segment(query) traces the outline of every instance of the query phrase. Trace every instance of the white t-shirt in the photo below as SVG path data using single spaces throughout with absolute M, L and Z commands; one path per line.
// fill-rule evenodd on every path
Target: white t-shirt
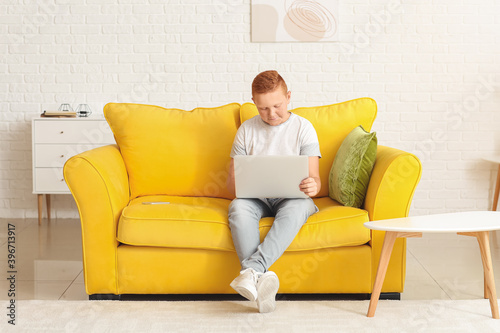
M 289 118 L 282 124 L 274 126 L 268 124 L 258 115 L 244 122 L 239 128 L 235 137 L 230 155 L 233 159 L 235 155 L 296 155 L 321 156 L 317 134 L 312 124 L 306 119 L 293 113 L 291 113 Z

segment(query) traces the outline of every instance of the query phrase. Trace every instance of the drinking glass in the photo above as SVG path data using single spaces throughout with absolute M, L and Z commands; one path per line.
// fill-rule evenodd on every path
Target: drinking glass
M 62 103 L 64 104 L 61 104 L 58 110 L 59 111 L 73 111 L 73 110 L 70 104 L 66 103 Z

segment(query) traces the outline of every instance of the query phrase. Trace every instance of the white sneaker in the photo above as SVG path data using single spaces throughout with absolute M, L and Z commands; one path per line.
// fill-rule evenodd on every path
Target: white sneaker
M 254 302 L 257 298 L 258 293 L 256 288 L 258 276 L 258 272 L 251 268 L 246 269 L 241 271 L 239 276 L 234 279 L 231 283 L 230 286 L 241 295 L 247 299 Z
M 257 295 L 258 293 L 257 302 L 258 308 L 260 313 L 265 313 L 274 311 L 276 307 L 276 302 L 275 298 L 279 288 L 279 280 L 276 274 L 272 271 L 268 271 L 260 276 L 257 283 Z

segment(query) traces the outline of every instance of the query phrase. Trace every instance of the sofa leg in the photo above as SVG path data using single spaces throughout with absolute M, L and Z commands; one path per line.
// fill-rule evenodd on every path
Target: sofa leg
M 385 292 L 380 294 L 380 298 L 378 299 L 387 300 L 401 300 L 401 294 L 396 292 Z
M 121 295 L 109 294 L 93 294 L 89 295 L 89 300 L 121 300 Z

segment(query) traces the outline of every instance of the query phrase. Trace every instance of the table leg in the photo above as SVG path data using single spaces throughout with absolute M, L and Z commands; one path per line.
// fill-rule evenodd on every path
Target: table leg
M 494 278 L 493 271 L 491 256 L 489 241 L 489 231 L 477 232 L 477 238 L 480 248 L 486 283 L 485 288 L 488 298 L 489 298 L 492 315 L 492 317 L 496 319 L 500 319 Z
M 492 210 L 495 211 L 497 210 L 498 201 L 499 197 L 500 187 L 500 166 L 499 164 L 497 175 L 495 190 L 493 204 Z
M 484 298 L 487 299 L 489 298 L 487 287 L 487 284 L 486 273 L 484 273 L 484 284 L 483 282 L 484 290 Z
M 380 295 L 380 294 L 385 277 L 388 265 L 392 251 L 394 243 L 397 237 L 397 232 L 391 232 L 387 231 L 385 235 L 380 257 L 380 259 L 374 284 L 372 292 L 368 311 L 367 316 L 372 317 L 374 316 Z
M 43 203 L 43 194 L 38 194 L 38 224 L 41 225 L 42 216 L 43 210 L 42 211 Z
M 51 217 L 50 198 L 50 194 L 46 194 L 45 196 L 46 196 L 47 214 L 49 222 Z
M 367 316 L 369 317 L 373 317 L 377 306 L 389 262 L 394 244 L 396 239 L 401 237 L 402 238 L 422 237 L 422 232 L 393 232 L 387 231 L 385 235 L 384 240 L 381 251 L 379 263 L 376 276 L 373 287 L 368 311 Z
M 496 319 L 500 319 L 494 278 L 493 271 L 490 248 L 489 241 L 489 231 L 483 231 L 481 232 L 458 232 L 459 235 L 474 236 L 477 240 L 479 244 L 483 266 L 484 274 L 484 297 L 489 299 L 492 315 L 492 317 Z

